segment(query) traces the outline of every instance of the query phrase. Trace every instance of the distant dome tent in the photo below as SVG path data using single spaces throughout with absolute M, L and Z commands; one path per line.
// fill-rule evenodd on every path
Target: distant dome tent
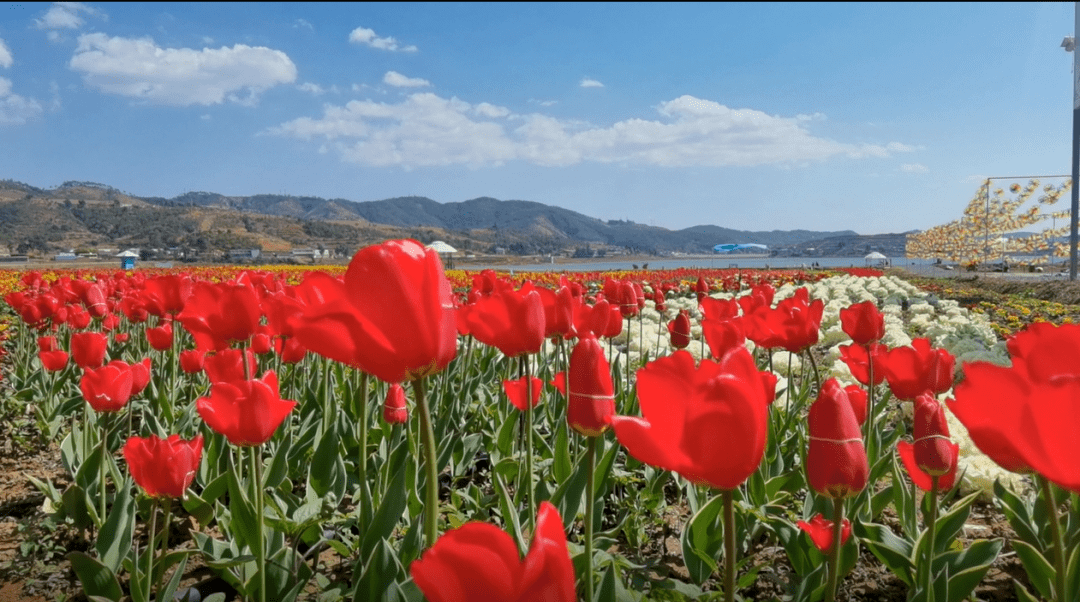
M 867 265 L 873 264 L 884 265 L 887 261 L 887 257 L 881 253 L 876 251 L 872 252 L 864 257 Z
M 426 246 L 426 248 L 434 251 L 441 256 L 445 267 L 449 269 L 453 269 L 453 254 L 458 252 L 455 248 L 443 241 L 434 241 Z
M 755 249 L 766 250 L 769 248 L 765 244 L 747 243 L 745 244 L 719 244 L 713 247 L 714 252 L 721 253 L 727 253 L 733 251 L 747 249 Z

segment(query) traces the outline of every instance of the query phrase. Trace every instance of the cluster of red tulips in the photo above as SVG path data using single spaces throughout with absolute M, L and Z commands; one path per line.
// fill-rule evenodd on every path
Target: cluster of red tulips
M 954 390 L 954 357 L 925 338 L 892 350 L 883 347 L 884 317 L 874 302 L 857 303 L 839 312 L 843 330 L 851 339 L 840 354 L 861 386 L 818 381 L 816 368 L 799 383 L 786 379 L 787 405 L 776 404 L 779 374 L 748 349 L 784 350 L 814 359 L 825 304 L 804 287 L 777 301 L 774 286 L 751 275 L 665 279 L 547 277 L 519 283 L 490 271 L 472 275 L 466 289 L 454 290 L 436 254 L 413 241 L 391 241 L 359 250 L 342 277 L 311 271 L 296 285 L 274 274 L 249 272 L 222 283 L 178 275 L 147 277 L 138 273 L 47 282 L 32 272 L 4 300 L 37 336 L 37 360 L 48 373 L 77 377 L 82 397 L 97 416 L 68 437 L 99 476 L 84 483 L 100 538 L 129 501 L 112 467 L 119 447 L 133 482 L 160 504 L 168 526 L 172 499 L 184 498 L 184 508 L 222 507 L 230 543 L 200 538 L 198 549 L 229 570 L 234 588 L 253 600 L 282 599 L 302 593 L 311 572 L 280 576 L 280 563 L 304 564 L 300 553 L 281 551 L 285 521 L 267 523 L 268 507 L 296 509 L 345 486 L 351 479 L 335 475 L 345 448 L 356 449 L 352 527 L 358 556 L 352 592 L 398 587 L 410 537 L 420 542 L 408 568 L 412 584 L 432 600 L 591 600 L 615 587 L 594 578 L 606 487 L 619 447 L 605 444 L 608 429 L 634 462 L 677 474 L 695 515 L 684 534 L 683 553 L 709 573 L 723 556 L 722 587 L 727 600 L 735 600 L 739 557 L 766 531 L 782 541 L 803 581 L 794 597 L 833 599 L 860 540 L 922 599 L 962 600 L 989 568 L 1002 542 L 959 552 L 948 546 L 974 497 L 961 499 L 942 517 L 937 506 L 958 488 L 958 445 L 951 439 L 940 395 L 955 391 L 945 404 L 964 423 L 977 447 L 1007 470 L 1038 476 L 1053 560 L 1033 582 L 1044 596 L 1068 601 L 1074 559 L 1065 543 L 1078 534 L 1060 525 L 1056 487 L 1080 493 L 1073 414 L 1080 410 L 1080 327 L 1034 326 L 1009 341 L 1012 367 L 970 364 Z M 440 493 L 440 473 L 468 433 L 447 422 L 490 419 L 491 410 L 469 402 L 481 388 L 470 370 L 504 374 L 497 386 L 520 415 L 497 414 L 511 426 L 494 425 L 491 450 L 498 513 L 507 531 L 485 522 L 440 529 L 447 501 Z M 89 594 L 111 598 L 120 587 L 89 585 L 103 568 L 131 573 L 131 597 L 141 601 L 160 593 L 169 564 L 167 531 L 158 554 L 153 526 L 146 552 L 86 554 L 72 560 Z M 673 353 L 630 367 L 599 342 L 618 337 L 648 305 L 665 317 Z M 916 512 L 897 462 L 924 494 L 924 530 L 913 526 L 906 542 L 875 522 L 887 502 L 904 518 Z M 288 453 L 309 444 L 306 492 L 289 478 Z M 808 486 L 812 492 L 794 526 L 776 512 L 773 523 L 756 518 L 793 501 Z M 378 453 L 401 471 L 396 449 L 415 455 L 416 475 L 399 480 L 371 458 Z M 577 574 L 566 539 L 584 497 L 581 563 Z M 908 427 L 889 399 L 913 403 L 912 442 L 900 440 Z M 696 314 L 707 355 L 699 361 L 687 351 Z M 382 390 L 382 426 L 369 425 L 368 396 Z M 668 311 L 667 302 L 678 295 L 696 295 L 698 311 Z M 803 565 L 814 553 L 828 557 L 825 570 Z M 542 408 L 564 420 L 565 428 L 536 415 Z M 706 489 L 718 491 L 715 504 L 697 499 Z M 474 341 L 501 354 L 499 360 L 474 348 Z M 400 522 L 410 532 L 396 552 Z M 132 338 L 132 325 L 141 325 L 146 341 Z M 405 495 L 408 478 L 424 495 Z M 405 385 L 412 388 L 414 412 L 409 412 Z M 537 475 L 536 457 L 552 457 Z M 735 298 L 717 298 L 715 291 L 738 292 Z M 349 416 L 357 430 L 344 438 Z M 146 396 L 138 412 L 128 402 Z M 453 361 L 455 384 L 444 376 Z M 42 390 L 57 391 L 54 377 Z

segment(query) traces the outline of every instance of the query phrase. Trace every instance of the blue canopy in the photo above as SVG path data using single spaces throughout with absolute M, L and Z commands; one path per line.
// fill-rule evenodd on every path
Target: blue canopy
M 745 244 L 720 244 L 715 246 L 713 250 L 720 253 L 726 253 L 731 251 L 751 248 L 758 249 L 767 250 L 767 246 L 762 244 L 749 243 Z

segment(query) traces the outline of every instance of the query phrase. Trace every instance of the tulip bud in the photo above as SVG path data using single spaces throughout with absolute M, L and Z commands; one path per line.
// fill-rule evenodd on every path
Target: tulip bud
M 879 341 L 884 335 L 884 317 L 873 301 L 865 301 L 860 303 L 851 305 L 839 312 L 843 331 L 850 336 L 856 344 L 865 345 Z
M 809 483 L 814 490 L 833 499 L 841 499 L 857 495 L 867 485 L 869 468 L 860 428 L 846 391 L 832 378 L 823 384 L 820 395 L 809 410 L 809 447 L 806 462 Z
M 942 476 L 956 470 L 958 447 L 951 441 L 945 415 L 939 402 L 931 395 L 921 395 L 915 399 L 914 430 L 914 456 L 918 467 L 931 476 Z
M 402 424 L 408 421 L 408 416 L 405 393 L 403 387 L 398 383 L 392 383 L 389 388 L 384 404 L 383 413 L 383 417 L 386 422 L 390 424 Z
M 671 339 L 671 346 L 677 349 L 684 349 L 689 345 L 691 333 L 691 324 L 689 314 L 684 308 L 672 321 L 667 324 Z
M 568 382 L 569 399 L 567 413 L 568 424 L 576 431 L 586 436 L 599 436 L 610 426 L 610 421 L 615 412 L 614 401 L 614 391 L 609 364 L 597 339 L 590 334 L 579 340 L 571 352 Z

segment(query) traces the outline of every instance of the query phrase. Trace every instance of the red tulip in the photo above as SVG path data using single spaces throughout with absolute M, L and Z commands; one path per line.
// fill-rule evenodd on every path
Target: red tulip
M 747 337 L 762 347 L 769 348 L 781 347 L 790 352 L 797 353 L 818 342 L 820 324 L 825 304 L 820 299 L 809 301 L 809 291 L 804 287 L 796 290 L 794 295 L 779 302 L 774 310 L 764 306 L 758 307 L 748 314 L 744 312 L 743 323 Z
M 810 522 L 802 521 L 797 521 L 797 526 L 802 530 L 808 534 L 814 544 L 822 553 L 827 554 L 831 552 L 832 548 L 832 543 L 834 522 L 827 519 L 820 513 L 812 517 Z M 841 528 L 841 545 L 845 544 L 850 537 L 851 531 L 851 525 L 849 520 L 844 519 Z
M 261 445 L 269 439 L 295 406 L 295 401 L 280 399 L 277 376 L 273 371 L 268 371 L 262 378 L 235 382 L 216 382 L 212 384 L 210 397 L 199 398 L 196 403 L 198 413 L 211 429 L 224 435 L 234 445 L 255 446 Z
M 409 568 L 413 579 L 428 601 L 435 602 L 470 602 L 482 600 L 492 602 L 576 602 L 575 579 L 560 515 L 553 505 L 545 501 L 540 504 L 534 537 L 524 561 L 520 560 L 517 547 L 512 538 L 496 526 L 485 523 L 469 523 L 447 532 Z
M 818 493 L 836 499 L 856 496 L 867 484 L 869 468 L 859 425 L 846 392 L 833 378 L 823 384 L 821 392 L 809 411 L 809 447 L 806 460 L 806 468 L 810 485 Z
M 176 318 L 194 338 L 198 348 L 209 350 L 225 350 L 234 342 L 246 342 L 257 330 L 261 317 L 260 303 L 255 289 L 250 286 L 201 282 L 195 285 L 193 294 L 187 299 L 183 310 Z
M 881 359 L 888 350 L 884 345 L 873 343 L 867 346 L 857 344 L 843 345 L 839 346 L 842 361 L 846 363 L 849 369 L 856 380 L 865 386 L 869 385 L 869 367 L 870 358 L 873 358 L 874 368 L 874 385 L 878 385 L 885 381 L 884 371 L 881 367 Z
M 1035 323 L 1016 335 L 1007 344 L 1014 363 L 1010 368 L 979 362 L 964 364 L 965 379 L 955 388 L 955 399 L 945 402 L 965 427 L 977 447 L 1005 469 L 1016 472 L 1037 472 L 1059 486 L 1080 493 L 1080 464 L 1075 427 L 1080 421 L 1080 359 L 1076 352 L 1080 347 L 1080 325 L 1053 326 L 1047 323 Z
M 864 424 L 867 418 L 867 414 L 868 394 L 866 390 L 857 385 L 849 385 L 844 388 L 852 407 L 857 421 L 860 425 Z
M 499 290 L 492 294 L 481 298 L 471 307 L 466 317 L 470 332 L 476 339 L 485 344 L 496 347 L 508 357 L 516 357 L 520 355 L 539 352 L 545 339 L 545 318 L 543 302 L 540 294 L 528 283 L 519 290 Z
M 683 349 L 689 345 L 691 334 L 691 323 L 689 313 L 684 309 L 679 311 L 678 315 L 672 321 L 667 324 L 667 328 L 670 334 L 671 346 L 677 349 Z
M 129 438 L 123 447 L 123 454 L 133 479 L 150 497 L 182 498 L 193 481 L 200 462 L 203 445 L 203 438 L 200 434 L 192 440 L 182 440 L 179 436 L 174 434 L 165 439 L 152 435 L 146 438 L 136 437 Z
M 743 347 L 731 351 L 719 361 L 705 360 L 696 368 L 693 356 L 683 350 L 651 362 L 638 372 L 638 394 L 643 418 L 616 416 L 611 420 L 618 439 L 631 455 L 645 463 L 679 473 L 690 481 L 724 490 L 734 489 L 756 470 L 764 454 L 767 429 L 767 407 L 771 400 L 766 398 L 762 378 L 749 352 Z
M 104 363 L 108 339 L 105 334 L 97 332 L 74 333 L 71 337 L 71 355 L 77 365 L 85 370 L 101 367 Z
M 398 383 L 394 383 L 389 386 L 386 398 L 384 402 L 383 415 L 384 421 L 390 424 L 404 424 L 408 419 L 408 415 L 405 392 L 402 386 Z
M 171 350 L 173 342 L 173 330 L 171 322 L 166 322 L 160 326 L 146 329 L 146 336 L 149 343 L 152 348 L 158 351 L 166 351 Z
M 539 403 L 541 391 L 543 387 L 543 380 L 537 377 L 531 377 L 531 381 L 526 381 L 526 377 L 522 377 L 518 379 L 503 381 L 503 386 L 506 394 L 510 402 L 518 409 L 522 411 L 526 411 L 526 399 L 531 399 L 531 406 L 536 407 Z M 530 395 L 527 395 L 526 389 L 528 382 L 531 382 Z
M 128 401 L 132 393 L 133 377 L 130 367 L 120 362 L 95 369 L 86 369 L 80 381 L 80 389 L 85 399 L 96 412 L 116 412 L 122 409 Z
M 570 427 L 586 436 L 599 436 L 609 427 L 611 419 L 615 412 L 614 401 L 614 389 L 609 365 L 602 348 L 594 336 L 588 334 L 579 339 L 572 350 L 569 362 L 567 420 Z
M 914 339 L 911 346 L 895 348 L 875 358 L 875 372 L 879 366 L 895 397 L 900 400 L 911 401 L 923 393 L 939 394 L 951 389 L 953 382 L 954 357 L 946 350 L 932 348 L 928 338 Z
M 114 365 L 123 369 L 130 370 L 132 375 L 132 384 L 131 395 L 134 396 L 140 393 L 148 386 L 151 375 L 151 362 L 150 358 L 146 358 L 141 362 L 129 364 L 120 360 L 113 360 L 107 365 Z
M 37 339 L 39 351 L 46 352 L 57 351 L 59 348 L 56 338 L 53 336 L 45 336 L 43 337 L 38 337 Z
M 67 366 L 69 359 L 69 354 L 65 351 L 59 349 L 51 351 L 40 351 L 38 355 L 40 361 L 45 370 L 53 372 L 62 370 Z
M 884 317 L 873 301 L 864 301 L 840 310 L 840 316 L 842 329 L 857 344 L 865 346 L 878 341 L 884 336 Z
M 270 352 L 273 348 L 273 342 L 271 336 L 265 332 L 258 332 L 251 337 L 251 349 L 254 354 L 265 354 Z
M 607 324 L 611 314 L 609 301 L 604 300 L 600 300 L 591 306 L 582 304 L 578 307 L 574 323 L 575 329 L 579 336 L 583 336 L 587 333 L 591 333 L 598 338 L 604 336 L 607 329 Z M 621 328 L 621 313 L 618 320 Z
M 709 294 L 709 287 L 704 278 L 699 276 L 696 282 L 694 289 L 698 302 L 701 303 Z
M 281 361 L 284 363 L 294 364 L 303 360 L 306 356 L 307 350 L 295 337 L 289 337 L 285 339 L 280 356 Z
M 575 337 L 574 320 L 576 307 L 580 305 L 580 301 L 574 298 L 569 287 L 563 286 L 556 291 L 542 287 L 536 289 L 542 298 L 545 320 L 545 337 L 549 338 L 556 337 L 567 339 Z
M 444 273 L 438 254 L 411 240 L 397 240 L 363 248 L 354 256 L 341 283 L 324 282 L 321 291 L 328 298 L 325 303 L 307 307 L 302 316 L 291 318 L 289 323 L 303 347 L 326 357 L 354 366 L 389 383 L 410 381 L 442 370 L 456 354 L 457 336 L 451 288 Z
M 256 358 L 251 350 L 227 349 L 212 354 L 204 355 L 204 368 L 210 383 L 223 382 L 232 382 L 243 381 L 256 373 Z M 245 357 L 247 362 L 246 370 L 244 365 Z
M 189 374 L 193 374 L 203 371 L 206 354 L 204 350 L 193 349 L 195 350 L 186 350 L 181 352 L 179 358 L 182 371 Z

